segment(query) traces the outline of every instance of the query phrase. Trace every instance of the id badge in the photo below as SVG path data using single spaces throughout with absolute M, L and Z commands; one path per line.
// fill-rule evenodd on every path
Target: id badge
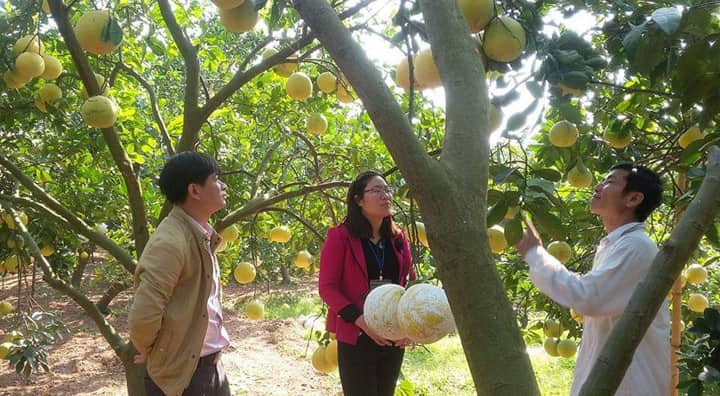
M 371 279 L 369 282 L 369 287 L 370 291 L 371 291 L 377 287 L 387 284 L 393 283 L 389 280 L 382 279 L 384 280 L 376 279 Z

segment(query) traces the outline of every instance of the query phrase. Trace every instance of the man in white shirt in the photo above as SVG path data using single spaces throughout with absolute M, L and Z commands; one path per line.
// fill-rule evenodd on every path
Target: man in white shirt
M 639 282 L 644 279 L 658 250 L 656 244 L 646 235 L 644 222 L 651 212 L 660 205 L 662 197 L 662 184 L 658 176 L 646 167 L 628 164 L 614 166 L 605 179 L 595 187 L 590 204 L 591 212 L 600 217 L 608 234 L 601 240 L 594 258 L 592 270 L 585 274 L 572 273 L 544 249 L 538 234 L 530 222 L 522 239 L 515 246 L 528 264 L 531 279 L 535 286 L 555 301 L 584 315 L 584 330 L 577 358 L 571 395 L 578 394 L 610 333 L 628 304 L 631 296 Z M 616 395 L 627 396 L 662 396 L 670 394 L 670 363 L 669 314 L 667 302 L 665 302 L 640 343 Z

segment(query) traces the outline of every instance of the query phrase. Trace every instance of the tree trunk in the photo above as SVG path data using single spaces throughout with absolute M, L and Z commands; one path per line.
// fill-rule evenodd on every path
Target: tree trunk
M 128 394 L 128 396 L 146 396 L 144 380 L 146 372 L 145 364 L 136 364 L 133 362 L 136 351 L 132 344 L 129 342 L 118 351 L 118 354 L 122 361 L 125 371 L 126 383 Z
M 655 258 L 646 277 L 636 288 L 625 311 L 611 333 L 581 390 L 581 396 L 610 395 L 614 394 L 625 375 L 626 371 L 632 360 L 634 352 L 656 315 L 669 290 L 680 274 L 685 264 L 696 249 L 704 233 L 712 223 L 720 208 L 720 147 L 711 147 L 705 177 L 697 194 L 688 207 L 685 213 Z
M 438 271 L 449 300 L 478 395 L 538 395 L 539 391 L 514 313 L 490 254 L 485 217 L 489 158 L 487 120 L 488 101 L 483 69 L 455 0 L 421 2 L 435 59 L 445 87 L 447 121 L 442 160 L 438 162 L 429 156 L 415 135 L 409 122 L 380 74 L 340 21 L 335 12 L 325 0 L 295 0 L 294 6 L 345 75 L 356 91 L 385 144 L 416 197 L 423 215 L 431 248 L 438 265 Z
M 281 278 L 281 285 L 286 286 L 290 285 L 291 280 L 290 277 L 288 265 L 286 263 L 282 263 L 280 266 Z

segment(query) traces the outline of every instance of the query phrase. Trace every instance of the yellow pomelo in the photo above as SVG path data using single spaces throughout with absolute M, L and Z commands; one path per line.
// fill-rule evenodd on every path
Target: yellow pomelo
M 420 222 L 415 222 L 415 226 L 417 233 L 417 237 L 418 241 L 416 241 L 413 232 L 412 228 L 408 225 L 405 230 L 405 232 L 409 240 L 414 243 L 418 242 L 425 247 L 429 247 L 426 230 L 424 223 Z
M 210 0 L 220 9 L 229 9 L 237 7 L 241 5 L 245 0 Z
M 622 149 L 626 147 L 631 143 L 633 136 L 631 131 L 627 131 L 627 132 L 623 138 L 617 134 L 606 131 L 603 135 L 603 139 L 612 147 L 618 149 Z
M 563 328 L 562 330 L 562 325 L 558 320 L 549 319 L 544 322 L 543 327 L 543 332 L 546 337 L 558 337 L 562 334 Z
M 407 57 L 404 57 L 396 67 L 395 76 L 395 80 L 397 84 L 405 90 L 408 91 L 410 90 L 410 76 L 409 63 Z M 413 57 L 414 71 L 414 90 L 423 90 L 427 88 L 418 81 L 416 61 L 416 57 Z
M 336 96 L 339 101 L 343 103 L 350 103 L 354 101 L 353 95 L 350 89 L 350 83 L 343 79 L 343 83 L 338 84 L 336 90 Z
M 23 334 L 16 330 L 12 330 L 4 335 L 3 338 L 2 342 L 15 343 L 23 339 Z
M 222 237 L 223 241 L 230 242 L 230 243 L 234 242 L 238 239 L 239 235 L 239 231 L 237 227 L 233 224 L 221 230 L 220 235 Z
M 89 126 L 100 128 L 108 128 L 113 126 L 117 117 L 116 110 L 116 105 L 106 96 L 99 95 L 90 98 L 82 105 L 80 112 L 83 118 Z
M 101 95 L 106 96 L 108 95 L 109 91 L 108 87 L 104 86 L 105 84 L 105 78 L 101 75 L 97 73 L 93 73 L 96 79 L 97 83 L 99 87 L 102 92 Z M 86 90 L 84 86 L 81 90 L 81 96 L 83 99 L 87 99 L 88 95 Z
M 415 58 L 415 74 L 418 84 L 427 88 L 434 88 L 442 85 L 442 82 L 440 78 L 439 72 L 433 58 L 431 49 L 427 48 L 419 52 Z
M 47 80 L 53 80 L 59 77 L 63 70 L 63 66 L 59 59 L 52 55 L 44 54 L 42 57 L 44 61 L 45 67 L 41 77 Z
M 407 336 L 396 315 L 399 303 L 406 290 L 402 286 L 395 284 L 385 284 L 370 291 L 365 300 L 363 311 L 363 316 L 368 327 L 381 337 L 391 340 L 401 340 Z
M 316 79 L 316 84 L 319 90 L 325 93 L 330 93 L 335 91 L 337 83 L 337 79 L 332 72 L 322 72 Z
M 274 242 L 283 243 L 287 243 L 291 237 L 291 233 L 289 227 L 285 226 L 277 226 L 270 231 L 269 235 L 269 239 Z
M 84 261 L 89 259 L 89 253 L 85 251 L 81 251 L 79 255 L 80 260 Z
M 56 84 L 52 83 L 47 83 L 41 87 L 38 91 L 38 96 L 41 101 L 45 104 L 54 106 L 56 101 L 62 97 L 62 90 Z
M 262 319 L 264 316 L 264 305 L 261 301 L 257 300 L 253 300 L 247 304 L 245 308 L 245 312 L 248 318 L 255 320 Z
M 51 12 L 49 5 L 48 0 L 43 0 L 42 3 L 41 7 L 42 11 L 46 14 L 50 14 Z
M 502 252 L 508 246 L 505 237 L 504 232 L 504 228 L 499 225 L 495 225 L 487 230 L 490 247 L 492 252 L 497 254 Z
M 312 255 L 306 250 L 302 250 L 297 253 L 297 254 L 295 258 L 294 263 L 298 268 L 308 268 L 311 264 L 312 259 Z
M 521 55 L 526 43 L 526 37 L 525 32 L 522 26 L 518 21 L 506 16 L 500 16 L 492 20 L 486 28 L 483 38 L 483 50 L 487 57 L 498 62 L 510 62 L 516 59 Z
M 74 31 L 82 48 L 91 53 L 97 55 L 105 55 L 110 53 L 118 47 L 122 40 L 122 32 L 117 22 L 111 15 L 111 10 L 91 10 L 82 15 L 75 24 Z
M 555 337 L 549 337 L 551 338 L 546 338 L 543 344 L 544 349 L 548 355 L 555 357 L 559 356 L 558 352 L 557 347 L 559 343 L 559 339 Z
M 688 267 L 686 271 L 687 282 L 694 285 L 703 283 L 707 278 L 707 270 L 702 265 L 698 264 L 693 264 Z
M 578 188 L 587 188 L 591 186 L 593 178 L 592 179 L 592 174 L 584 165 L 580 160 L 569 172 L 568 170 L 567 179 L 568 183 L 572 186 Z
M 251 282 L 255 279 L 256 275 L 256 270 L 254 266 L 249 262 L 240 262 L 236 267 L 233 273 L 235 279 L 238 283 L 242 284 L 246 284 Z
M 337 364 L 333 364 L 332 362 L 329 362 L 326 356 L 326 346 L 319 346 L 313 353 L 311 360 L 313 367 L 318 371 L 325 374 L 329 373 L 333 371 L 337 368 Z
M 42 56 L 37 53 L 25 52 L 17 56 L 15 63 L 15 71 L 20 76 L 29 79 L 40 76 L 44 72 L 45 64 Z
M 18 272 L 18 269 L 20 265 L 20 258 L 16 255 L 10 255 L 5 261 L 5 269 L 8 273 L 15 274 Z
M 323 114 L 319 113 L 314 113 L 306 120 L 306 126 L 309 132 L 315 135 L 322 135 L 326 131 L 328 126 L 328 122 L 326 118 Z
M 446 294 L 442 288 L 429 284 L 418 283 L 408 288 L 401 298 L 397 306 L 397 319 L 400 326 L 410 339 L 418 343 L 432 343 L 442 338 L 455 329 L 455 323 L 448 303 Z
M 40 250 L 41 254 L 45 257 L 48 257 L 52 255 L 55 251 L 53 247 L 49 245 L 43 245 Z
M 551 84 L 551 86 L 556 88 L 560 90 L 560 95 L 563 96 L 569 95 L 576 96 L 580 96 L 583 92 L 583 90 L 579 88 L 572 88 L 561 82 L 556 84 Z
M 553 241 L 548 245 L 547 250 L 548 252 L 562 263 L 566 263 L 571 258 L 572 252 L 570 245 L 566 242 L 562 241 Z
M 45 103 L 38 97 L 36 95 L 34 102 L 34 103 L 38 109 L 39 110 L 44 113 L 47 113 L 47 107 Z
M 258 20 L 258 13 L 255 7 L 255 0 L 245 0 L 238 7 L 227 9 L 220 9 L 219 12 L 220 20 L 224 27 L 232 32 L 239 33 L 250 31 L 254 28 Z
M 2 301 L 1 303 L 0 301 L 0 314 L 6 315 L 10 313 L 14 312 L 15 308 L 10 302 L 6 301 Z
M 570 147 L 576 143 L 578 136 L 578 129 L 574 124 L 566 120 L 562 120 L 555 123 L 551 128 L 548 135 L 550 143 L 557 147 Z
M 4 342 L 0 344 L 0 359 L 7 359 L 9 355 L 11 350 L 14 346 L 15 345 L 9 342 Z
M 459 6 L 471 32 L 476 33 L 481 31 L 485 28 L 493 14 L 494 5 L 492 0 L 459 0 Z
M 13 48 L 13 52 L 15 56 L 17 56 L 24 52 L 28 52 L 37 53 L 41 55 L 45 53 L 44 45 L 37 35 L 30 34 L 18 39 Z
M 18 75 L 14 70 L 8 70 L 3 73 L 3 80 L 8 87 L 14 89 L 18 89 L 23 87 L 26 83 L 31 80 L 23 76 Z
M 697 140 L 704 139 L 705 133 L 697 126 L 692 126 L 685 131 L 679 138 L 678 143 L 682 148 L 686 148 L 693 142 Z
M 337 366 L 338 364 L 337 340 L 333 339 L 326 347 L 324 357 L 326 362 L 331 365 Z M 331 338 L 333 335 L 331 332 Z
M 689 296 L 687 303 L 688 307 L 691 311 L 699 313 L 703 313 L 708 306 L 709 306 L 709 302 L 707 298 L 702 294 L 694 293 Z
M 313 86 L 311 81 L 309 77 L 305 73 L 301 72 L 295 72 L 289 76 L 286 82 L 286 91 L 288 95 L 293 99 L 298 100 L 305 100 L 312 95 Z
M 568 358 L 574 356 L 577 350 L 577 344 L 573 341 L 568 339 L 564 339 L 557 344 L 557 352 L 561 357 Z

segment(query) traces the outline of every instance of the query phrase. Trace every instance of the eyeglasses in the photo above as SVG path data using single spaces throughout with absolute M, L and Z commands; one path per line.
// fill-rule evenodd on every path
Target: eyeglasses
M 376 195 L 387 195 L 391 196 L 395 193 L 394 189 L 388 186 L 387 187 L 381 188 L 380 187 L 369 189 L 364 190 L 365 193 L 370 193 Z

